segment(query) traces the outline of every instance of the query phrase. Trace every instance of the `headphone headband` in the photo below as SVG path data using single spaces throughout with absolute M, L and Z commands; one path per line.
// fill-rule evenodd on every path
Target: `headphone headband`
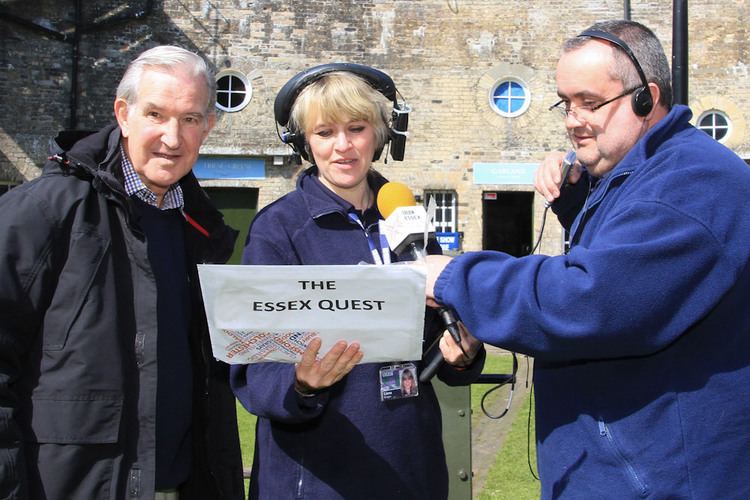
M 580 37 L 589 37 L 604 40 L 609 42 L 620 48 L 628 57 L 632 62 L 637 72 L 642 84 L 642 88 L 636 91 L 633 95 L 633 110 L 639 116 L 646 116 L 653 109 L 653 102 L 648 85 L 648 81 L 641 66 L 630 47 L 621 39 L 614 34 L 600 30 L 585 30 L 577 36 Z
M 386 73 L 368 66 L 352 63 L 329 63 L 310 68 L 297 74 L 284 85 L 277 95 L 274 104 L 274 113 L 277 124 L 287 128 L 280 136 L 283 142 L 290 144 L 295 152 L 304 158 L 309 160 L 305 148 L 304 134 L 298 131 L 288 130 L 288 124 L 292 108 L 298 96 L 304 88 L 330 73 L 339 71 L 351 73 L 360 77 L 376 90 L 382 94 L 393 103 L 393 123 L 388 135 L 391 143 L 391 155 L 394 160 L 402 160 L 404 149 L 410 108 L 405 104 L 399 105 L 397 97 L 397 90 L 393 81 Z M 376 151 L 375 160 L 379 157 L 380 151 Z
M 648 82 L 645 76 L 645 74 L 640 64 L 629 46 L 620 38 L 610 33 L 599 30 L 587 30 L 578 35 L 580 37 L 586 36 L 605 40 L 619 47 L 629 58 L 632 61 L 644 87 L 648 87 Z
M 329 73 L 340 71 L 352 73 L 361 77 L 396 105 L 396 88 L 391 78 L 386 74 L 372 67 L 351 63 L 330 63 L 313 67 L 299 73 L 285 84 L 277 95 L 274 105 L 274 112 L 276 120 L 282 127 L 287 125 L 292 107 L 299 93 L 307 86 L 313 83 Z

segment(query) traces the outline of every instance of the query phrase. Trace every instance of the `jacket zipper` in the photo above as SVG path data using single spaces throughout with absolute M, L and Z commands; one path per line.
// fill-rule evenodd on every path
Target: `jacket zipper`
M 617 457 L 624 467 L 625 467 L 627 474 L 640 497 L 644 498 L 649 495 L 649 490 L 647 486 L 642 480 L 632 464 L 625 455 L 614 439 L 609 428 L 603 420 L 599 420 L 598 424 L 600 436 L 604 438 L 615 453 Z
M 614 179 L 624 176 L 629 176 L 633 171 L 632 169 L 621 172 L 606 181 L 605 186 L 600 182 L 596 183 L 592 188 L 591 183 L 591 178 L 588 179 L 589 187 L 581 212 L 572 225 L 570 234 L 571 248 L 576 244 L 584 227 L 588 220 L 589 210 L 600 204 L 603 199 L 607 194 Z M 595 193 L 598 189 L 602 189 L 601 194 L 592 198 L 591 195 Z M 591 205 L 588 204 L 591 199 Z

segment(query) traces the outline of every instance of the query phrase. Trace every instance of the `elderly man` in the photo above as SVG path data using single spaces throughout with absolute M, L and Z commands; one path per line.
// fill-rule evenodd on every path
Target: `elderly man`
M 559 110 L 579 160 L 561 191 L 560 154 L 547 159 L 538 172 L 536 185 L 570 233 L 572 248 L 568 255 L 512 257 L 498 252 L 471 252 L 455 258 L 429 257 L 427 299 L 452 306 L 479 340 L 535 356 L 536 430 L 542 498 L 750 498 L 750 313 L 746 303 L 750 292 L 750 170 L 739 157 L 690 124 L 691 111 L 683 105 L 672 106 L 669 67 L 660 42 L 648 28 L 631 21 L 600 22 L 565 43 L 555 74 L 560 101 L 552 107 Z
M 178 47 L 161 46 L 146 51 L 130 64 L 117 90 L 114 109 L 117 122 L 72 144 L 59 144 L 39 177 L 0 198 L 0 349 L 0 497 L 18 499 L 171 498 L 190 499 L 240 499 L 244 494 L 233 396 L 228 386 L 228 367 L 213 360 L 197 284 L 197 262 L 226 262 L 232 251 L 237 232 L 228 227 L 190 173 L 202 143 L 214 124 L 215 81 L 204 59 Z

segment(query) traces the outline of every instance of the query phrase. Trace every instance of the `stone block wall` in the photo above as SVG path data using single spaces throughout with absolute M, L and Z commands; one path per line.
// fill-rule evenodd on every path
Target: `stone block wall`
M 402 96 L 412 107 L 405 161 L 375 164 L 390 179 L 407 183 L 417 194 L 427 189 L 455 189 L 458 197 L 458 229 L 464 233 L 464 251 L 481 248 L 483 191 L 533 190 L 530 185 L 481 185 L 473 183 L 473 167 L 476 162 L 539 163 L 548 150 L 565 150 L 568 144 L 560 119 L 546 109 L 556 100 L 554 73 L 561 42 L 598 20 L 623 17 L 623 2 L 613 0 L 550 2 L 475 0 L 157 0 L 151 12 L 130 21 L 112 22 L 150 3 L 105 1 L 86 2 L 81 16 L 89 27 L 79 43 L 79 90 L 76 120 L 78 128 L 96 129 L 111 120 L 114 89 L 128 61 L 145 49 L 161 43 L 177 43 L 204 55 L 218 70 L 231 69 L 244 73 L 252 85 L 252 101 L 238 113 L 220 113 L 217 125 L 204 146 L 202 153 L 266 159 L 266 179 L 250 181 L 206 181 L 206 185 L 229 185 L 259 188 L 259 208 L 293 188 L 297 166 L 289 160 L 290 150 L 278 140 L 272 111 L 275 94 L 293 74 L 315 64 L 346 61 L 372 65 L 392 75 Z M 0 16 L 0 179 L 19 181 L 35 177 L 46 155 L 46 143 L 58 130 L 69 127 L 72 45 Z M 749 94 L 746 62 L 750 45 L 744 20 L 750 12 L 748 0 L 692 0 L 689 5 L 689 79 L 690 103 L 698 113 L 715 108 L 728 112 L 734 126 L 729 146 L 744 157 L 750 156 L 750 133 L 746 128 Z M 0 10 L 56 31 L 72 34 L 75 2 L 68 0 L 36 0 L 32 13 L 20 2 L 4 2 Z M 530 108 L 518 118 L 503 118 L 489 108 L 489 93 L 495 81 L 508 75 L 523 81 L 532 92 Z M 631 0 L 631 17 L 654 29 L 671 57 L 672 5 L 668 1 Z M 548 222 L 542 252 L 559 252 L 560 230 Z M 533 205 L 535 228 L 539 226 L 543 203 L 537 196 Z M 283 157 L 283 165 L 274 165 L 273 157 Z

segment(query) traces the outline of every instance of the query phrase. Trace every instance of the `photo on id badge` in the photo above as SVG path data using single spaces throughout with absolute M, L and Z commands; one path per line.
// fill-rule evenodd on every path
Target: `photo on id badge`
M 384 401 L 418 396 L 418 384 L 416 374 L 416 366 L 412 363 L 397 364 L 380 368 L 380 386 L 381 400 Z

